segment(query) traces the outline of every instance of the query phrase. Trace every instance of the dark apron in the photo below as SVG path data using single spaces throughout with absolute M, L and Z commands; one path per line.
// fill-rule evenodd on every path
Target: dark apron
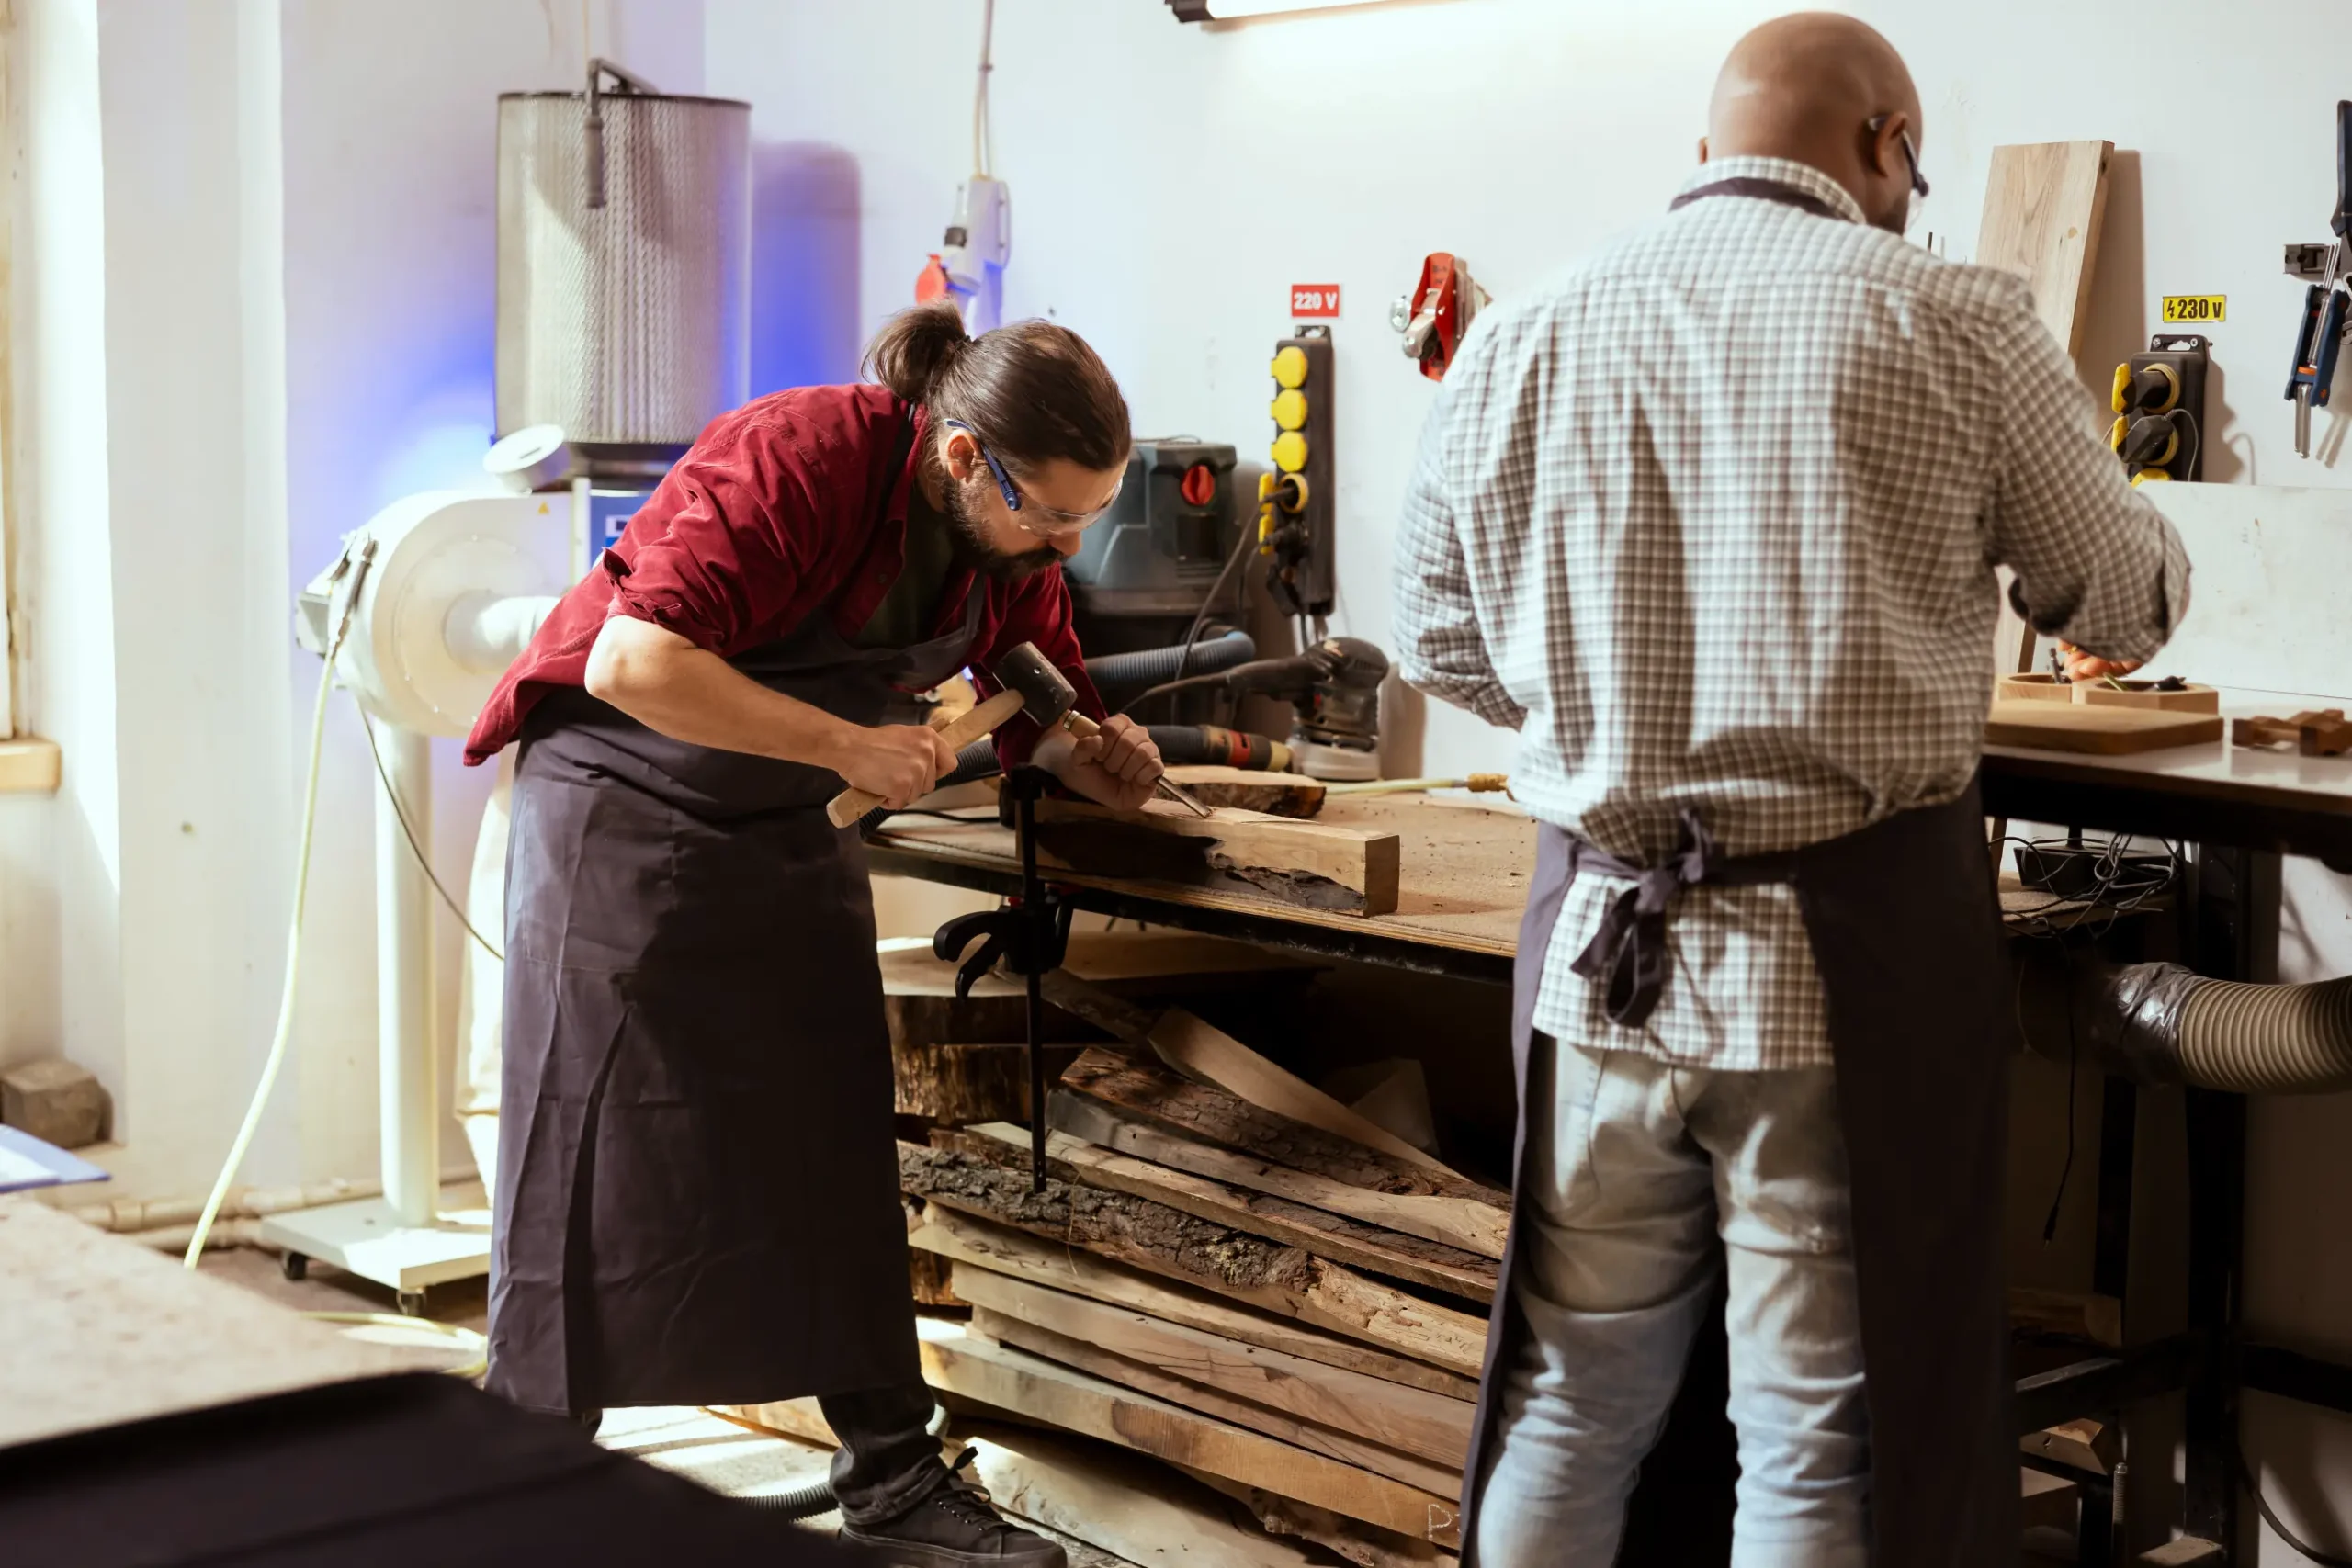
M 1838 839 L 1770 858 L 1796 891 L 1824 993 L 1852 1188 L 1852 1224 L 1871 1436 L 1872 1562 L 1883 1568 L 1968 1568 L 2016 1562 L 2019 1534 L 2016 1433 L 2011 1432 L 2004 1234 L 2008 1057 L 2012 1048 L 2007 964 L 1975 784 L 1948 805 L 1907 811 Z M 1534 1004 L 1555 924 L 1581 861 L 1614 864 L 1565 831 L 1545 824 L 1516 959 L 1512 1043 L 1521 1101 L 1513 1171 L 1524 1173 L 1526 1102 Z M 1498 1390 L 1525 1331 L 1510 1286 L 1520 1229 L 1517 1210 L 1494 1304 L 1463 1510 L 1464 1568 L 1472 1568 L 1477 1491 L 1498 1435 Z M 1736 860 L 1709 883 L 1752 881 Z
M 901 1383 L 920 1378 L 893 1138 L 893 1088 L 865 853 L 855 829 L 833 829 L 822 807 L 842 783 L 831 771 L 684 743 L 660 735 L 581 691 L 544 698 L 525 727 L 515 776 L 509 867 L 504 1054 L 487 1387 L 526 1408 L 565 1413 L 627 1405 L 756 1403 Z M 759 682 L 862 726 L 913 716 L 908 694 L 940 683 L 966 662 L 984 586 L 977 578 L 957 630 L 910 649 L 857 650 L 834 631 L 830 604 L 789 636 L 730 661 Z

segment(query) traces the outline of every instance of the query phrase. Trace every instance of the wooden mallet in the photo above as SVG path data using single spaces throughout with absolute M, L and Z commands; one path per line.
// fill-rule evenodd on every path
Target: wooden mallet
M 1026 713 L 1046 729 L 1061 727 L 1080 740 L 1099 732 L 1101 726 L 1075 710 L 1076 692 L 1065 676 L 1031 643 L 1023 643 L 1000 658 L 992 671 L 1008 693 L 1020 693 Z M 1156 783 L 1157 790 L 1204 818 L 1212 816 L 1210 808 L 1162 775 Z
M 951 751 L 956 751 L 989 734 L 1023 709 L 1025 701 L 1020 693 L 1008 689 L 982 702 L 936 732 Z M 882 797 L 854 787 L 845 788 L 827 805 L 828 820 L 837 828 L 847 827 L 885 803 Z

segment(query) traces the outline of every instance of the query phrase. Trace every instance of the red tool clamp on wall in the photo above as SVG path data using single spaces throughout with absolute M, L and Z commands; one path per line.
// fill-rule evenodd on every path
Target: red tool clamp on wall
M 1464 260 L 1449 253 L 1433 253 L 1425 259 L 1419 284 L 1411 295 L 1398 299 L 1392 310 L 1392 324 L 1404 333 L 1404 353 L 1419 364 L 1422 375 L 1433 380 L 1442 380 L 1453 354 L 1477 311 L 1491 299 L 1473 279 Z

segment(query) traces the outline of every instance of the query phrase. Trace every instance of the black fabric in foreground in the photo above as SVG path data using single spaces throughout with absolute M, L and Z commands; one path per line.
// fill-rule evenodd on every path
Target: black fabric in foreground
M 843 1549 L 767 1511 L 717 1495 L 637 1460 L 603 1450 L 570 1422 L 525 1413 L 447 1376 L 411 1374 L 341 1384 L 60 1438 L 0 1452 L 0 1555 L 14 1563 L 73 1563 L 78 1568 L 166 1568 L 181 1564 L 290 1565 L 332 1562 L 338 1568 L 510 1568 L 532 1562 L 590 1565 L 675 1562 L 729 1551 L 774 1568 L 827 1568 L 849 1560 Z

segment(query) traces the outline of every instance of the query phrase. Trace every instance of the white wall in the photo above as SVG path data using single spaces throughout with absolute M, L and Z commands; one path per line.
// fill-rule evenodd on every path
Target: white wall
M 1521 288 L 1660 209 L 1691 165 L 1713 71 L 1741 29 L 1790 6 L 1771 0 L 1426 0 L 1204 28 L 1175 25 L 1160 0 L 1001 0 L 997 8 L 995 173 L 1011 183 L 1014 218 L 1008 314 L 1049 314 L 1090 336 L 1120 377 L 1141 430 L 1192 430 L 1255 453 L 1268 434 L 1268 347 L 1287 330 L 1286 284 L 1340 281 L 1347 307 L 1338 324 L 1341 630 L 1385 642 L 1392 517 L 1431 389 L 1400 355 L 1385 313 L 1431 249 L 1457 251 L 1498 295 Z M 2092 383 L 2158 324 L 2161 293 L 2226 293 L 2231 315 L 2214 337 L 2211 473 L 2221 481 L 2330 485 L 2335 466 L 2295 458 L 2277 387 L 2301 293 L 2277 265 L 2282 242 L 2323 237 L 2333 200 L 2332 111 L 2352 41 L 2352 10 L 2268 3 L 2225 7 L 2154 0 L 2120 26 L 2114 8 L 2081 0 L 1866 0 L 1845 6 L 1881 26 L 1911 62 L 1924 102 L 1923 166 L 1935 188 L 1921 219 L 1961 260 L 1972 248 L 1993 145 L 2097 136 L 2120 149 L 2084 355 Z M 755 388 L 852 376 L 861 339 L 904 301 L 967 168 L 979 0 L 896 0 L 886 7 L 707 0 L 709 88 L 753 102 L 756 154 L 803 208 L 757 215 L 775 253 L 755 287 Z M 2335 1097 L 2254 1104 L 2247 1315 L 2267 1333 L 2352 1355 L 2352 1278 L 2329 1220 L 2351 1174 L 2352 1101 Z M 2278 1506 L 2336 1552 L 2352 1551 L 2352 1426 L 2254 1397 L 2248 1434 Z M 1388 762 L 1438 773 L 1509 765 L 1510 739 L 1444 709 L 1390 715 L 1407 744 Z M 2288 953 L 2287 978 L 2352 970 L 2343 879 L 2290 866 L 2290 925 L 2318 936 Z M 2325 452 L 2345 428 L 2328 415 L 2318 432 Z M 2297 1562 L 2271 1540 L 2261 1562 Z
M 16 632 L 28 728 L 62 744 L 65 785 L 54 799 L 0 797 L 0 1063 L 61 1053 L 98 1071 L 118 1102 L 115 1191 L 129 1196 L 200 1193 L 226 1147 L 267 1046 L 281 976 L 300 761 L 318 665 L 290 644 L 291 592 L 333 555 L 336 538 L 395 496 L 475 474 L 491 429 L 494 100 L 500 91 L 577 85 L 591 47 L 678 91 L 700 90 L 703 39 L 695 0 L 444 0 L 368 7 L 322 0 L 16 0 L 8 93 L 19 153 L 13 187 L 15 367 L 8 478 L 17 532 Z M 245 1174 L 262 1183 L 373 1174 L 377 1145 L 370 766 L 347 697 L 332 707 L 295 1051 Z M 484 777 L 461 772 L 451 745 L 439 756 L 435 855 L 444 881 L 462 888 Z M 456 999 L 458 937 L 443 920 L 440 984 L 445 1031 Z M 450 1134 L 444 1165 L 464 1164 Z

